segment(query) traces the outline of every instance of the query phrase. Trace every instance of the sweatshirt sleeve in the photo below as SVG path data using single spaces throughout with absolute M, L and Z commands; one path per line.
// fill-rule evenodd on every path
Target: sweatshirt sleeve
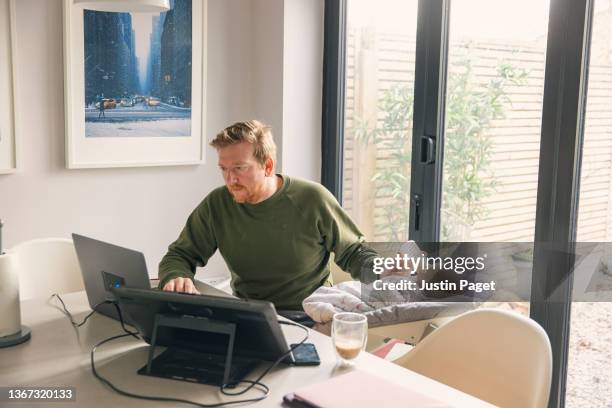
M 319 228 L 323 239 L 324 244 L 327 250 L 335 254 L 335 263 L 343 270 L 351 275 L 353 279 L 367 282 L 374 280 L 372 272 L 373 259 L 378 256 L 377 252 L 365 244 L 365 238 L 349 216 L 339 204 L 333 195 L 323 187 L 322 193 L 323 209 L 321 216 Z
M 208 196 L 190 215 L 184 227 L 177 240 L 170 245 L 166 254 L 162 259 L 159 265 L 159 287 L 162 288 L 169 281 L 177 277 L 187 277 L 193 279 L 195 274 L 196 267 L 206 265 L 209 258 L 213 255 L 217 248 L 217 244 L 214 232 L 211 223 L 211 215 Z

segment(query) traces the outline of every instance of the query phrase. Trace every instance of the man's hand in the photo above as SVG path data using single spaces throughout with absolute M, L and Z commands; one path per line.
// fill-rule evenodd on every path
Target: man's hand
M 201 294 L 195 287 L 191 278 L 178 277 L 171 280 L 164 285 L 163 290 L 173 292 L 180 292 L 192 294 Z

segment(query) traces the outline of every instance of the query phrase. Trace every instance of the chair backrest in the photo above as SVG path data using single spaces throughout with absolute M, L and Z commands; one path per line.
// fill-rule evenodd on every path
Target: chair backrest
M 552 354 L 549 340 L 544 330 L 533 320 L 512 312 L 490 309 L 480 309 L 462 314 L 444 324 L 419 343 L 408 353 L 394 362 L 397 364 L 501 407 L 546 407 L 548 402 L 552 372 Z
M 83 290 L 84 286 L 76 252 L 72 240 L 61 238 L 45 238 L 27 241 L 19 244 L 11 249 L 16 257 L 20 286 L 20 298 L 23 300 L 32 298 L 49 296 L 53 293 L 68 293 Z
M 330 266 L 332 281 L 334 285 L 336 285 L 342 282 L 353 280 L 350 274 L 344 271 L 333 262 L 331 262 L 331 268 Z

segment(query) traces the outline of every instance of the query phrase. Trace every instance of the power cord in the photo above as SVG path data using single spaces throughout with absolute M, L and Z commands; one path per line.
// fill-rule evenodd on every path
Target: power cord
M 85 318 L 79 323 L 75 322 L 73 315 L 69 312 L 64 302 L 57 292 L 51 295 L 51 298 L 57 298 L 63 308 L 59 310 L 63 313 L 63 314 L 67 316 L 70 322 L 73 327 L 78 328 L 84 325 L 87 321 L 96 311 L 98 307 L 104 304 L 113 303 L 109 301 L 104 301 L 97 304 L 93 307 L 91 312 L 85 316 Z
M 264 387 L 269 391 L 269 388 L 264 384 L 260 382 L 268 373 L 285 359 L 294 350 L 305 342 L 309 338 L 308 328 L 299 324 L 293 322 L 283 321 L 278 320 L 278 323 L 281 324 L 295 326 L 304 329 L 306 334 L 304 338 L 298 343 L 291 346 L 287 352 L 282 355 L 255 380 L 243 380 L 238 382 L 227 384 L 222 384 L 220 388 L 221 393 L 225 395 L 230 396 L 242 395 L 248 391 L 256 385 L 260 385 Z M 235 393 L 226 392 L 226 388 L 232 388 L 240 382 L 250 383 L 251 385 L 246 388 L 245 389 Z
M 118 315 L 120 319 L 121 326 L 125 333 L 130 335 L 138 339 L 141 339 L 137 332 L 133 332 L 128 330 L 125 326 L 121 310 L 116 302 L 111 301 L 107 300 L 100 302 L 93 307 L 91 312 L 85 316 L 83 320 L 79 323 L 75 322 L 73 315 L 69 312 L 62 298 L 57 293 L 51 294 L 51 298 L 57 298 L 63 308 L 59 310 L 68 317 L 68 318 L 73 327 L 78 328 L 82 327 L 93 314 L 97 311 L 96 309 L 102 305 L 107 304 L 113 304 L 117 311 Z
M 126 335 L 130 335 L 135 338 L 137 339 L 141 339 L 141 338 L 137 332 L 132 332 L 128 330 L 125 326 L 122 313 L 120 307 L 119 307 L 117 302 L 111 302 L 114 306 L 117 311 L 120 321 L 121 326 Z
M 119 394 L 127 397 L 145 400 L 182 403 L 204 408 L 215 407 L 220 407 L 233 404 L 239 404 L 249 402 L 253 402 L 262 400 L 268 396 L 269 390 L 267 387 L 264 395 L 260 397 L 249 399 L 212 404 L 204 404 L 184 399 L 145 395 L 132 393 L 121 389 L 116 386 L 110 381 L 102 376 L 96 369 L 95 364 L 95 351 L 102 345 L 111 341 L 125 337 L 131 336 L 131 334 L 122 334 L 120 335 L 113 336 L 99 342 L 93 347 L 90 353 L 90 359 L 93 375 L 100 381 Z
M 129 397 L 134 398 L 153 401 L 161 401 L 182 403 L 204 408 L 220 407 L 230 405 L 261 401 L 269 396 L 270 388 L 260 381 L 274 368 L 279 364 L 298 347 L 306 341 L 309 337 L 308 328 L 297 323 L 286 321 L 277 321 L 281 324 L 295 326 L 301 328 L 305 331 L 305 337 L 298 343 L 290 347 L 288 351 L 283 354 L 255 380 L 243 380 L 220 385 L 220 391 L 223 395 L 230 396 L 235 396 L 243 394 L 254 388 L 264 393 L 261 397 L 211 404 L 204 404 L 193 401 L 177 398 L 162 397 L 137 394 L 122 390 L 116 386 L 109 380 L 105 378 L 96 370 L 95 361 L 95 353 L 98 348 L 104 344 L 122 338 L 130 336 L 140 338 L 138 333 L 130 331 L 125 327 L 123 316 L 117 302 L 111 301 L 103 301 L 94 306 L 92 311 L 79 323 L 75 322 L 73 316 L 68 310 L 64 302 L 58 294 L 53 294 L 52 297 L 56 297 L 62 305 L 62 311 L 68 318 L 71 324 L 76 328 L 83 326 L 87 321 L 91 315 L 95 314 L 97 308 L 104 304 L 112 303 L 117 310 L 121 326 L 125 334 L 112 336 L 101 341 L 94 345 L 90 353 L 90 361 L 93 375 L 101 382 L 119 394 Z M 241 383 L 251 384 L 244 389 L 234 393 L 226 391 L 227 388 L 232 388 Z

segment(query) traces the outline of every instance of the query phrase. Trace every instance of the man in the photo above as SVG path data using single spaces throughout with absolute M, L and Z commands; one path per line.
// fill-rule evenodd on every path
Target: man
M 319 184 L 275 173 L 276 147 L 269 127 L 256 120 L 236 123 L 220 132 L 210 144 L 218 151 L 218 163 L 226 185 L 213 190 L 190 215 L 178 239 L 171 244 L 159 267 L 160 287 L 167 291 L 197 293 L 192 280 L 196 266 L 203 266 L 218 248 L 230 269 L 234 294 L 242 298 L 267 300 L 273 302 L 277 309 L 302 310 L 302 301 L 320 286 L 331 283 L 329 260 L 331 252 L 335 254 L 335 263 L 358 279 L 363 266 L 371 262 L 376 253 L 363 245 L 364 237 L 330 192 Z
M 98 119 L 100 119 L 102 117 L 106 118 L 105 117 L 105 101 L 103 95 L 99 100 L 99 114 Z

